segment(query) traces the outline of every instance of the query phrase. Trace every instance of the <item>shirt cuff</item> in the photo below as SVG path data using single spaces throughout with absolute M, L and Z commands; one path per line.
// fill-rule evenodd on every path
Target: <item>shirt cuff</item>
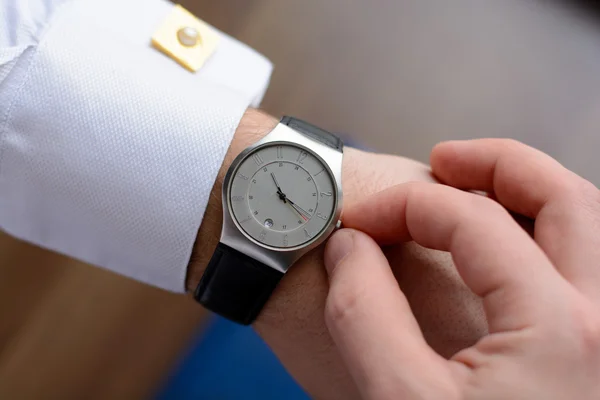
M 12 235 L 152 285 L 176 292 L 183 292 L 189 258 L 214 181 L 233 134 L 246 108 L 258 105 L 267 87 L 272 68 L 268 61 L 253 50 L 221 32 L 219 46 L 199 72 L 192 74 L 149 45 L 152 33 L 172 9 L 173 4 L 160 0 L 80 0 L 60 3 L 38 40 L 26 47 L 0 83 L 13 92 L 5 92 L 0 121 L 0 227 Z

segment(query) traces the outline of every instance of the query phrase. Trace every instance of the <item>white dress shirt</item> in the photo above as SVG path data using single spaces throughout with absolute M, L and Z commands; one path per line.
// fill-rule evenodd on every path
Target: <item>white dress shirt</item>
M 188 261 L 213 183 L 232 136 L 246 107 L 258 105 L 267 87 L 272 67 L 264 57 L 222 32 L 217 50 L 197 73 L 190 73 L 170 58 L 150 46 L 150 37 L 174 5 L 162 0 L 0 0 L 0 228 L 14 236 L 170 291 L 183 292 Z

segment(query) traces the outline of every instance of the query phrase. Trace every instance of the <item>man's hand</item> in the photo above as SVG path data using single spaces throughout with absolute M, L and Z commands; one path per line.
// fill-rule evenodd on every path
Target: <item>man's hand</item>
M 306 255 L 292 267 L 281 282 L 256 322 L 254 327 L 274 351 L 286 367 L 310 394 L 318 398 L 357 398 L 358 394 L 335 348 L 324 322 L 324 309 L 328 285 L 323 260 L 323 249 L 319 248 Z M 464 285 L 453 267 L 450 257 L 445 253 L 428 250 L 414 244 L 403 244 L 387 248 L 388 255 L 394 262 L 394 272 L 409 300 L 428 342 L 440 353 L 448 357 L 454 354 L 457 350 L 474 343 L 486 333 L 485 320 L 480 302 Z M 423 164 L 401 157 L 373 154 L 346 147 L 343 169 L 344 209 L 351 209 L 370 195 L 397 184 L 412 181 L 434 182 L 430 169 Z M 188 275 L 188 290 L 194 290 L 219 240 L 222 216 L 221 197 L 221 184 L 225 174 L 234 157 L 246 147 L 263 137 L 277 124 L 277 120 L 261 112 L 250 110 L 242 120 L 214 187 L 199 233 L 194 256 Z
M 365 232 L 346 229 L 335 233 L 328 243 L 325 258 L 330 281 L 326 310 L 327 325 L 362 395 L 369 399 L 600 399 L 600 270 L 597 265 L 600 260 L 600 191 L 593 185 L 567 170 L 545 154 L 512 141 L 499 140 L 444 143 L 433 150 L 432 170 L 447 186 L 418 183 L 400 185 L 378 194 L 346 212 L 348 224 Z M 448 360 L 442 358 L 426 343 L 405 296 L 395 283 L 387 260 L 372 237 L 380 243 L 414 241 L 429 248 L 451 252 L 460 275 L 472 291 L 483 299 L 490 333 L 475 345 L 467 347 Z M 535 220 L 535 234 L 533 238 L 513 219 L 508 210 Z M 491 192 L 497 201 L 454 188 Z

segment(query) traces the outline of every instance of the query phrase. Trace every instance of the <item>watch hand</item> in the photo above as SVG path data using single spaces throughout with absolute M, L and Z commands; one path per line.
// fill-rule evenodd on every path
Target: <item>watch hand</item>
M 273 172 L 270 173 L 270 174 L 277 188 L 277 193 L 279 196 L 280 200 L 282 200 L 285 204 L 286 200 L 286 196 L 282 191 Z
M 304 221 L 308 221 L 308 218 L 304 216 L 302 212 L 296 208 L 296 206 L 291 202 L 287 198 L 286 204 L 288 204 L 292 210 L 294 210 Z
M 311 216 L 311 215 L 300 207 L 298 205 L 288 198 L 287 197 L 287 202 L 289 202 L 300 214 L 304 214 L 301 216 L 308 218 L 312 217 Z
M 306 221 L 311 217 L 311 215 L 305 211 L 291 200 L 283 193 L 273 172 L 270 173 L 270 174 L 277 188 L 277 193 L 282 201 L 285 203 L 289 203 L 292 208 Z
M 281 190 L 281 189 L 273 172 L 270 173 L 270 174 L 277 188 L 279 193 L 284 193 Z

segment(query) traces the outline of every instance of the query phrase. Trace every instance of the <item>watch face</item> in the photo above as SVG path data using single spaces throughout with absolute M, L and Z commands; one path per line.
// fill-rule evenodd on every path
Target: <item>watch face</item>
M 248 154 L 238 167 L 231 179 L 228 194 L 231 213 L 239 228 L 249 237 L 260 244 L 276 248 L 295 248 L 313 243 L 328 226 L 335 212 L 336 202 L 336 193 L 334 180 L 328 167 L 312 151 L 287 143 L 280 143 L 258 147 Z

